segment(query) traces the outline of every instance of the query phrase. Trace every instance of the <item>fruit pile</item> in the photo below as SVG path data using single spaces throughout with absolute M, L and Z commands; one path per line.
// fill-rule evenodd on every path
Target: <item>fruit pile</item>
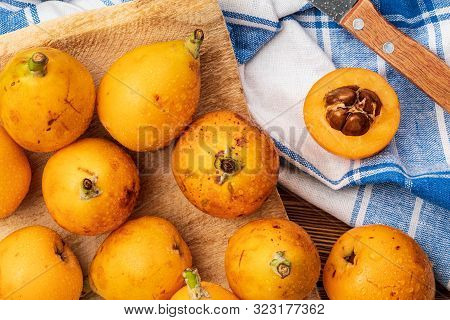
M 121 147 L 110 141 L 94 138 L 77 139 L 86 131 L 93 117 L 95 102 L 100 121 L 114 139 L 129 150 L 143 152 L 159 150 L 178 138 L 172 154 L 172 169 L 175 180 L 186 198 L 201 211 L 216 217 L 229 219 L 252 214 L 262 206 L 277 185 L 279 158 L 272 140 L 262 131 L 240 116 L 230 111 L 210 112 L 191 123 L 200 99 L 200 48 L 204 36 L 202 30 L 195 30 L 187 39 L 153 44 L 136 48 L 116 61 L 103 78 L 96 95 L 93 79 L 85 67 L 72 56 L 54 48 L 34 48 L 15 54 L 0 74 L 0 219 L 14 214 L 30 188 L 31 169 L 23 149 L 34 152 L 54 152 L 46 164 L 42 178 L 42 194 L 49 213 L 61 227 L 72 233 L 92 236 L 111 232 L 98 250 L 90 265 L 89 284 L 93 291 L 107 299 L 303 299 L 314 289 L 320 274 L 320 259 L 316 248 L 308 234 L 295 223 L 281 219 L 262 219 L 251 222 L 237 230 L 229 240 L 225 255 L 226 275 L 232 292 L 216 284 L 201 280 L 199 270 L 194 269 L 190 249 L 174 225 L 162 218 L 147 216 L 127 221 L 135 207 L 140 190 L 140 178 L 134 161 Z M 397 230 L 380 225 L 353 229 L 338 240 L 324 269 L 324 284 L 332 299 L 430 299 L 434 297 L 434 278 L 429 259 L 415 241 Z M 371 74 L 355 70 L 352 84 L 336 82 L 336 88 L 321 86 L 311 94 L 305 106 L 305 117 L 312 135 L 339 154 L 362 155 L 359 145 L 370 144 L 367 153 L 377 152 L 398 126 L 398 105 L 390 88 Z M 83 288 L 83 276 L 77 257 L 56 232 L 41 226 L 31 226 L 14 231 L 0 242 L 0 299 L 79 299 Z M 379 141 L 364 136 L 382 132 L 383 128 L 391 130 Z M 330 135 L 342 142 L 332 147 L 327 125 L 336 130 Z M 348 154 L 352 143 L 358 144 L 352 154 Z M 379 85 L 383 90 L 371 90 L 373 84 Z M 360 138 L 343 140 L 340 135 Z

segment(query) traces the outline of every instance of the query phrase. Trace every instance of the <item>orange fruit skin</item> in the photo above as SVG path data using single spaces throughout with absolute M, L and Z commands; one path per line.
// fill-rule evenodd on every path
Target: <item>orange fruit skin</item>
M 7 217 L 16 211 L 28 192 L 31 179 L 31 170 L 29 162 L 24 152 L 9 136 L 1 126 L 0 128 L 0 218 L 4 218 Z
M 210 298 L 202 298 L 199 300 L 239 300 L 234 294 L 220 286 L 216 284 L 210 282 L 202 281 L 201 284 L 202 288 L 206 290 L 209 294 Z M 172 296 L 171 300 L 191 300 L 187 287 L 188 286 L 184 286 Z
M 95 87 L 92 77 L 86 68 L 72 56 L 55 48 L 42 47 L 28 49 L 18 53 L 9 61 L 0 74 L 0 118 L 5 129 L 14 140 L 25 149 L 36 152 L 50 152 L 55 151 L 75 141 L 88 127 L 93 115 L 95 100 Z M 33 76 L 28 67 L 28 61 L 34 52 L 44 53 L 49 58 L 47 74 L 43 77 Z
M 162 148 L 167 145 L 180 134 L 190 122 L 200 100 L 200 59 L 195 59 L 185 46 L 183 40 L 166 42 L 156 43 L 139 47 L 127 53 L 113 64 L 102 80 L 98 91 L 97 102 L 97 109 L 100 120 L 109 133 L 121 144 L 132 151 L 150 151 Z
M 383 77 L 376 73 L 369 70 L 357 68 L 341 68 L 333 71 L 326 75 L 314 84 L 306 97 L 303 109 L 303 115 L 306 127 L 310 134 L 318 144 L 328 151 L 339 156 L 355 160 L 369 157 L 379 152 L 387 146 L 393 138 L 398 129 L 400 121 L 400 110 L 399 101 L 396 92 Z M 340 131 L 333 129 L 328 122 L 326 118 L 325 95 L 334 89 L 350 85 L 357 85 L 361 88 L 372 90 L 379 96 L 383 105 L 381 109 L 380 115 L 376 117 L 374 122 L 367 133 L 361 136 L 346 136 Z
M 79 141 L 55 153 L 49 160 L 44 169 L 42 180 L 42 187 L 44 199 L 49 212 L 57 223 L 68 231 L 82 235 L 98 235 L 116 229 L 128 218 L 135 206 L 140 189 L 138 171 L 131 157 L 115 144 L 104 139 L 88 138 Z M 97 185 L 102 193 L 98 196 L 87 200 L 80 198 L 80 192 L 83 179 L 87 178 L 92 179 L 93 175 L 98 178 Z
M 81 268 L 76 257 L 70 248 L 64 242 L 58 234 L 52 230 L 41 226 L 33 226 L 20 229 L 10 234 L 0 242 L 0 299 L 25 300 L 72 300 L 79 299 L 83 285 L 83 278 Z
M 229 240 L 225 255 L 225 266 L 228 282 L 235 295 L 241 299 L 250 300 L 296 300 L 305 298 L 314 288 L 319 278 L 320 270 L 320 260 L 316 247 L 305 230 L 293 222 L 283 219 L 262 219 L 250 222 L 237 230 Z M 284 252 L 286 257 L 291 263 L 291 271 L 287 277 L 282 278 L 272 270 L 270 265 L 275 253 L 280 251 Z
M 260 208 L 273 191 L 277 183 L 279 166 L 279 158 L 275 146 L 269 137 L 242 117 L 231 111 L 218 111 L 209 113 L 194 122 L 186 132 L 181 136 L 174 149 L 172 156 L 172 170 L 176 181 L 182 192 L 191 203 L 204 212 L 220 218 L 233 218 L 251 214 Z M 243 167 L 241 171 L 230 177 L 221 185 L 216 182 L 217 176 L 217 170 L 215 166 L 216 155 L 228 148 L 232 148 L 233 157 L 240 159 Z
M 380 225 L 369 225 L 352 229 L 341 236 L 333 247 L 324 268 L 323 279 L 326 291 L 330 299 L 345 300 L 377 300 L 434 299 L 435 293 L 435 281 L 432 266 L 426 254 L 414 240 L 406 234 L 399 230 L 388 226 Z M 354 251 L 353 264 L 344 259 Z
M 166 300 L 171 298 L 177 290 L 181 288 L 184 281 L 181 273 L 192 265 L 192 257 L 188 247 L 175 227 L 168 221 L 158 217 L 145 216 L 140 218 L 129 221 L 109 235 L 100 247 L 91 264 L 89 275 L 91 286 L 96 293 L 108 300 L 122 299 L 139 300 Z

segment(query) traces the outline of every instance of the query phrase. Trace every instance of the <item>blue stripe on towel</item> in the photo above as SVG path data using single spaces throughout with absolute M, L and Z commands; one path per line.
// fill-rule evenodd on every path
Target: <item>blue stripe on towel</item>
M 264 29 L 247 26 L 233 24 L 232 22 L 227 24 L 229 30 L 232 41 L 233 46 L 236 50 L 236 58 L 240 64 L 244 64 L 254 56 L 259 49 L 274 37 L 276 33 L 272 31 Z
M 351 217 L 350 222 L 351 225 L 354 226 L 359 213 L 361 208 L 361 204 L 366 186 L 364 185 L 360 186 L 359 186 L 356 199 L 355 202 Z
M 278 29 L 281 27 L 281 23 L 278 21 L 273 21 L 266 19 L 261 18 L 248 15 L 240 13 L 225 11 L 223 11 L 223 13 L 224 17 L 228 17 L 246 21 L 272 27 Z

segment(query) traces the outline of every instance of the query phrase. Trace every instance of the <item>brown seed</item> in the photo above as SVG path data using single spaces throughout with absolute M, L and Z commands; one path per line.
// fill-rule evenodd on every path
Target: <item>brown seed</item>
M 329 108 L 326 115 L 326 118 L 332 128 L 337 130 L 341 130 L 343 127 L 346 121 L 348 114 L 348 109 L 339 107 L 335 108 Z
M 349 86 L 345 86 L 341 88 L 348 88 L 354 91 L 358 91 L 360 88 L 359 86 L 355 85 L 347 85 Z
M 359 103 L 357 104 L 357 108 L 364 112 L 373 120 L 376 116 L 377 105 L 376 104 L 371 98 L 366 98 L 368 99 L 364 99 Z
M 370 119 L 366 113 L 361 112 L 357 112 L 355 113 L 351 113 L 347 118 L 347 120 L 341 131 L 344 135 L 351 136 L 361 136 L 368 132 L 368 131 L 370 127 Z
M 326 96 L 326 101 L 327 105 L 330 105 L 335 104 L 341 102 L 345 104 L 346 106 L 350 106 L 354 104 L 356 101 L 357 97 L 357 93 L 352 88 L 346 87 L 342 87 L 329 92 Z
M 376 93 L 372 91 L 367 89 L 364 89 L 360 91 L 359 95 L 359 99 L 362 103 L 365 99 L 363 110 L 369 114 L 373 114 L 377 117 L 380 113 L 382 105 L 381 101 Z M 374 103 L 375 105 L 375 111 L 374 108 Z
M 368 89 L 362 89 L 356 85 L 350 85 L 337 88 L 329 92 L 325 97 L 327 109 L 326 118 L 332 128 L 340 131 L 347 136 L 360 136 L 365 134 L 369 129 L 376 116 L 380 114 L 382 103 L 378 95 L 374 92 Z

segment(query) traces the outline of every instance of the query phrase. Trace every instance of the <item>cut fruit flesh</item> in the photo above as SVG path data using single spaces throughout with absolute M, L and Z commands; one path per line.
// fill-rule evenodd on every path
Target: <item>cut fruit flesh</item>
M 307 96 L 304 106 L 303 114 L 306 126 L 311 135 L 318 144 L 331 153 L 350 159 L 361 159 L 369 157 L 379 152 L 387 146 L 394 136 L 398 128 L 400 120 L 400 114 L 399 101 L 396 93 L 383 77 L 374 72 L 365 69 L 351 68 L 342 68 L 334 71 L 326 75 L 314 84 Z M 333 129 L 328 122 L 326 118 L 326 103 L 325 98 L 327 94 L 334 89 L 350 85 L 354 85 L 371 90 L 377 94 L 383 105 L 380 113 L 372 124 L 368 132 L 361 136 L 346 136 L 340 131 Z

